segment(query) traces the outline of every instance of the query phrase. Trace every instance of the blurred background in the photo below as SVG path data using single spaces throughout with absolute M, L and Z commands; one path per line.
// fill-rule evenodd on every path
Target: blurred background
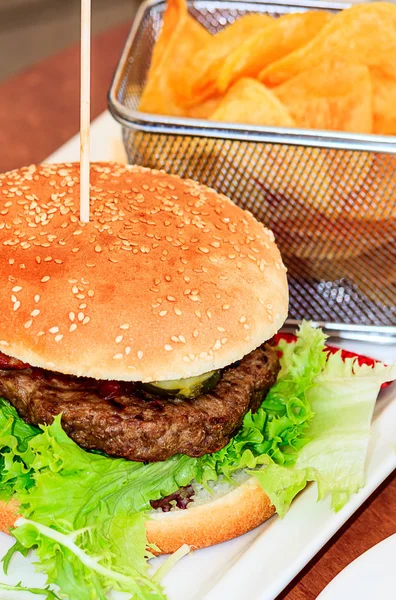
M 0 0 L 0 81 L 22 70 L 38 61 L 67 47 L 79 39 L 80 15 L 80 0 Z M 139 4 L 139 0 L 92 0 L 93 14 L 93 32 L 97 33 L 119 23 L 131 21 Z

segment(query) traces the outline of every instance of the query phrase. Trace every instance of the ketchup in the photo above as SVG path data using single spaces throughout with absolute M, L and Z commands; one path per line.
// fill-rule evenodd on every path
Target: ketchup
M 0 352 L 0 369 L 7 370 L 21 370 L 25 369 L 30 368 L 30 365 L 21 361 L 17 359 L 6 355 Z

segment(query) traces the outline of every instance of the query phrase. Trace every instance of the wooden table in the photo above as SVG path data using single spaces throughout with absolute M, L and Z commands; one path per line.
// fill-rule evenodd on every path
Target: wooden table
M 27 164 L 40 162 L 79 130 L 79 48 L 75 46 L 44 61 L 0 85 L 0 172 Z M 394 473 L 377 491 L 287 588 L 277 600 L 314 600 L 331 579 L 356 557 L 386 537 L 396 532 L 396 476 Z M 92 103 L 92 119 L 106 109 L 106 96 L 112 75 L 129 29 L 129 25 L 123 25 L 95 37 L 93 42 Z

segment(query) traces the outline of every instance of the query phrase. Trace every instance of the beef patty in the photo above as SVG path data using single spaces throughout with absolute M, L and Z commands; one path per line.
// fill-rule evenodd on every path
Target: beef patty
M 160 461 L 179 453 L 195 457 L 214 452 L 225 446 L 241 426 L 244 415 L 250 410 L 256 411 L 269 389 L 275 382 L 280 368 L 276 351 L 270 345 L 266 344 L 253 351 L 237 363 L 223 370 L 219 381 L 211 391 L 189 400 L 163 397 L 146 391 L 139 383 L 111 382 L 63 375 L 53 372 L 31 367 L 0 354 L 0 394 L 13 404 L 22 418 L 32 424 L 49 424 L 57 414 L 62 413 L 62 425 L 66 432 L 76 443 L 85 448 L 100 450 L 110 455 L 138 461 Z

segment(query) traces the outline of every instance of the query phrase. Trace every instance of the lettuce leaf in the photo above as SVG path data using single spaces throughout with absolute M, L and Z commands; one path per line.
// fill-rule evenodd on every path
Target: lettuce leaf
M 378 362 L 373 368 L 367 365 L 359 366 L 357 359 L 343 359 L 340 352 L 330 355 L 323 370 L 317 376 L 313 385 L 307 392 L 307 400 L 315 416 L 310 422 L 306 434 L 310 441 L 301 448 L 293 466 L 285 468 L 273 462 L 265 469 L 253 472 L 263 488 L 274 504 L 280 516 L 284 514 L 294 497 L 310 481 L 316 481 L 318 485 L 318 499 L 323 498 L 326 494 L 331 493 L 331 506 L 336 511 L 340 510 L 348 501 L 351 495 L 359 490 L 364 484 L 364 467 L 370 435 L 370 425 L 375 402 L 382 384 L 396 378 L 396 364 L 389 368 Z
M 29 587 L 29 588 L 22 586 L 20 583 L 15 585 L 8 585 L 0 582 L 0 590 L 9 591 L 28 592 L 34 595 L 39 595 L 43 597 L 47 600 L 60 600 L 59 596 L 57 595 L 48 587 L 44 589 L 34 588 Z
M 314 416 L 307 395 L 326 363 L 325 343 L 326 337 L 321 330 L 313 327 L 307 322 L 303 322 L 298 332 L 297 342 L 291 343 L 281 341 L 280 348 L 283 354 L 280 360 L 281 368 L 277 381 L 267 395 L 259 410 L 254 415 L 250 412 L 245 416 L 241 429 L 225 448 L 213 454 L 202 457 L 199 462 L 199 471 L 197 478 L 205 485 L 221 476 L 230 477 L 234 471 L 245 468 L 251 469 L 274 462 L 279 465 L 291 465 L 295 463 L 299 452 L 309 441 L 308 427 Z
M 62 429 L 60 416 L 55 419 L 52 425 L 43 427 L 41 431 L 24 424 L 10 405 L 0 399 L 0 448 L 3 462 L 0 483 L 2 499 L 8 500 L 12 489 L 24 515 L 29 521 L 12 531 L 17 543 L 15 550 L 35 548 L 40 561 L 38 567 L 47 574 L 48 582 L 58 585 L 65 597 L 82 600 L 94 598 L 104 599 L 108 589 L 113 588 L 132 593 L 133 597 L 156 599 L 164 598 L 161 587 L 148 576 L 146 556 L 145 513 L 150 508 L 149 501 L 171 493 L 195 478 L 196 460 L 185 456 L 176 456 L 163 463 L 142 464 L 86 452 L 73 442 Z M 71 543 L 62 544 L 48 535 L 51 530 L 62 536 Z M 82 556 L 95 557 L 98 569 L 91 560 L 82 562 Z

